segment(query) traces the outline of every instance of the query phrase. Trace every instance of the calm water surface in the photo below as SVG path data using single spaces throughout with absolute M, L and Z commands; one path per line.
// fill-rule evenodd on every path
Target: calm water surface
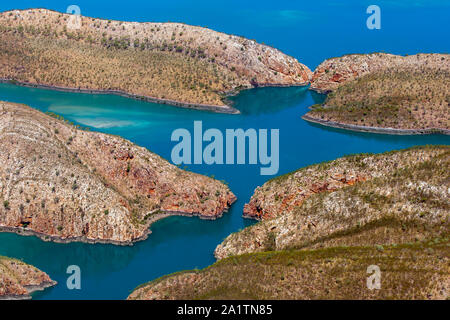
M 365 27 L 367 1 L 322 1 L 320 6 L 302 1 L 258 1 L 258 6 L 234 1 L 200 1 L 146 2 L 130 0 L 124 8 L 123 2 L 78 0 L 84 15 L 125 20 L 150 21 L 177 21 L 210 27 L 221 31 L 243 35 L 273 45 L 307 64 L 312 69 L 326 58 L 352 52 L 386 51 L 400 54 L 422 52 L 449 52 L 447 20 L 449 1 L 378 1 L 383 13 L 382 31 L 370 32 Z M 241 115 L 223 115 L 140 102 L 116 96 L 65 93 L 0 84 L 0 100 L 24 103 L 42 111 L 54 112 L 77 124 L 99 131 L 119 135 L 149 149 L 169 160 L 173 144 L 170 140 L 171 132 L 178 127 L 192 130 L 194 120 L 202 120 L 204 129 L 251 128 L 280 129 L 280 175 L 303 166 L 336 158 L 350 153 L 379 152 L 426 144 L 450 144 L 450 138 L 440 135 L 416 136 L 391 136 L 349 132 L 312 125 L 300 119 L 310 105 L 319 102 L 324 98 L 301 87 L 287 88 L 264 88 L 246 91 L 233 98 Z M 190 165 L 187 169 L 227 181 L 238 199 L 229 212 L 215 222 L 185 217 L 171 217 L 151 225 L 152 233 L 148 239 L 131 247 L 74 243 L 70 244 L 59 244 L 44 242 L 36 238 L 0 233 L 0 254 L 22 259 L 47 272 L 60 285 L 33 295 L 34 299 L 123 299 L 138 285 L 162 275 L 185 269 L 202 268 L 214 262 L 213 250 L 227 235 L 253 223 L 242 218 L 242 207 L 249 199 L 255 187 L 265 182 L 269 177 L 259 175 L 259 165 Z M 17 1 L 0 3 L 0 10 L 16 8 L 44 7 L 65 12 L 66 4 L 59 1 Z M 65 287 L 67 265 L 80 265 L 82 272 L 82 291 L 70 291 Z

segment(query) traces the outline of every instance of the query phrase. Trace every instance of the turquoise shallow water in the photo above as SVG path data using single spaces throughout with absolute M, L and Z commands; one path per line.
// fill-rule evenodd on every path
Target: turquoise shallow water
M 377 0 L 382 12 L 382 30 L 368 31 L 365 22 L 367 17 L 365 10 L 372 0 L 327 0 L 316 2 L 283 0 L 277 1 L 261 0 L 257 2 L 194 0 L 150 1 L 130 0 L 125 4 L 120 1 L 104 1 L 76 0 L 83 15 L 131 21 L 175 21 L 204 26 L 264 42 L 292 55 L 312 69 L 325 59 L 343 54 L 382 51 L 399 54 L 423 52 L 449 52 L 448 11 L 450 4 L 448 0 Z M 246 91 L 234 98 L 241 115 L 222 115 L 141 102 L 115 96 L 66 93 L 20 87 L 0 83 L 0 100 L 24 103 L 43 111 L 55 112 L 76 123 L 100 131 L 120 135 L 169 159 L 173 144 L 170 140 L 171 132 L 177 128 L 192 129 L 194 120 L 202 120 L 204 128 L 255 128 L 280 129 L 280 175 L 303 166 L 328 160 L 351 153 L 368 152 L 379 152 L 424 144 L 450 144 L 450 138 L 441 135 L 419 136 L 395 136 L 355 133 L 309 124 L 300 118 L 310 105 L 321 101 L 322 97 L 303 88 L 265 88 Z M 12 234 L 0 233 L 0 254 L 23 259 L 49 273 L 51 277 L 59 282 L 58 286 L 33 295 L 35 299 L 124 299 L 137 285 L 165 274 L 185 269 L 202 268 L 214 262 L 213 249 L 228 235 L 254 222 L 241 218 L 244 203 L 248 201 L 255 188 L 271 177 L 259 176 L 259 166 L 240 165 L 228 166 L 190 165 L 190 170 L 226 180 L 238 199 L 229 212 L 216 221 L 206 221 L 195 218 L 173 217 L 155 223 L 151 228 L 153 232 L 147 240 L 130 247 L 119 247 L 111 245 L 65 244 L 46 243 L 34 237 L 22 237 Z M 43 7 L 64 12 L 69 3 L 53 0 L 16 0 L 0 2 L 0 11 L 18 8 Z M 82 291 L 70 291 L 65 287 L 67 265 L 80 265 L 82 274 Z
M 174 143 L 170 141 L 171 132 L 177 128 L 192 129 L 194 120 L 202 120 L 204 129 L 217 127 L 223 131 L 227 128 L 280 128 L 280 174 L 286 173 L 303 166 L 336 158 L 350 153 L 369 152 L 380 152 L 422 144 L 450 144 L 450 138 L 442 135 L 412 136 L 394 136 L 359 133 L 327 128 L 307 123 L 300 118 L 310 106 L 324 98 L 302 87 L 284 88 L 262 88 L 245 91 L 233 99 L 241 115 L 224 115 L 141 102 L 116 96 L 67 93 L 21 87 L 0 83 L 0 100 L 4 100 L 24 103 L 43 111 L 55 112 L 76 123 L 99 131 L 120 135 L 159 154 L 168 160 Z M 190 165 L 189 170 L 210 175 L 214 174 L 216 178 L 226 180 L 239 199 L 221 219 L 213 221 L 184 217 L 171 217 L 157 222 L 151 227 L 152 233 L 148 239 L 131 247 L 121 247 L 110 245 L 94 245 L 78 243 L 60 244 L 44 242 L 34 237 L 23 237 L 13 234 L 0 233 L 0 255 L 4 255 L 19 258 L 44 270 L 60 284 L 54 288 L 34 294 L 35 299 L 123 299 L 138 285 L 162 275 L 185 269 L 202 268 L 214 262 L 213 249 L 228 235 L 254 222 L 242 218 L 243 204 L 248 201 L 255 187 L 271 177 L 259 175 L 259 165 Z M 79 265 L 82 272 L 82 290 L 69 291 L 65 286 L 67 265 Z

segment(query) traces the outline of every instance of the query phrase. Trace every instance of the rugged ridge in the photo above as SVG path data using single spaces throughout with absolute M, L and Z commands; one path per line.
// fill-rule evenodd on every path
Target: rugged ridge
M 3 151 L 0 155 L 0 230 L 41 236 L 44 240 L 100 242 L 127 244 L 147 238 L 149 224 L 170 214 L 193 215 L 208 219 L 220 217 L 236 199 L 226 185 L 209 177 L 181 170 L 155 154 L 120 137 L 82 130 L 64 121 L 38 111 L 24 105 L 0 102 L 0 142 Z
M 30 265 L 18 260 L 0 256 L 0 300 L 9 299 L 31 299 L 30 294 L 35 291 L 40 290 L 56 285 L 55 281 L 51 280 L 49 276 L 45 273 Z
M 152 23 L 124 22 L 81 17 L 81 29 L 70 29 L 72 19 L 70 15 L 43 9 L 25 10 L 16 10 L 0 13 L 0 78 L 9 79 L 28 85 L 44 85 L 61 89 L 96 90 L 117 93 L 126 93 L 133 97 L 160 101 L 177 105 L 204 108 L 211 107 L 212 111 L 234 112 L 222 102 L 223 94 L 244 88 L 273 85 L 307 85 L 312 72 L 295 59 L 269 46 L 237 36 L 224 34 L 205 28 L 176 23 Z

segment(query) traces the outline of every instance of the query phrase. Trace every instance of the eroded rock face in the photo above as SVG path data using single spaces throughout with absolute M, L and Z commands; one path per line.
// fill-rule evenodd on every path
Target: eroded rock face
M 55 281 L 51 280 L 49 276 L 45 273 L 30 265 L 24 263 L 18 260 L 0 256 L 0 300 L 5 299 L 30 299 L 30 293 L 37 290 L 41 290 L 56 285 Z
M 441 236 L 445 237 L 449 230 L 449 182 L 447 173 L 449 164 L 449 148 L 445 146 L 415 148 L 375 155 L 365 154 L 345 157 L 329 162 L 311 166 L 269 181 L 256 189 L 246 210 L 245 215 L 262 219 L 262 221 L 239 232 L 230 235 L 216 248 L 215 255 L 217 259 L 246 253 L 301 248 L 315 248 L 337 246 L 365 246 L 369 245 L 403 243 Z
M 36 234 L 47 240 L 67 241 L 108 242 L 118 244 L 126 244 L 146 238 L 150 223 L 165 216 L 165 213 L 195 215 L 209 219 L 218 218 L 235 201 L 235 197 L 226 185 L 208 177 L 182 170 L 170 164 L 159 156 L 120 137 L 94 132 L 84 131 L 55 118 L 23 105 L 0 102 L 0 144 L 2 148 L 0 155 L 0 230 Z
M 408 56 L 403 56 L 381 53 L 375 53 L 371 54 L 358 54 L 346 55 L 341 57 L 328 59 L 323 62 L 317 67 L 312 76 L 310 88 L 320 92 L 327 93 L 336 89 L 341 85 L 348 82 L 368 74 L 378 72 L 390 68 L 406 68 L 410 70 L 418 69 L 424 66 L 432 68 L 443 68 L 450 71 L 450 55 L 446 54 L 420 54 Z

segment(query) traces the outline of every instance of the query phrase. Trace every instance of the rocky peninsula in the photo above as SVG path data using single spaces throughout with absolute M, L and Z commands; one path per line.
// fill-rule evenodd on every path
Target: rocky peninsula
M 37 235 L 43 239 L 63 242 L 76 241 L 108 243 L 126 245 L 146 238 L 149 232 L 149 225 L 155 221 L 173 214 L 195 216 L 207 219 L 216 219 L 237 199 L 225 184 L 211 178 L 180 169 L 153 153 L 117 136 L 83 130 L 54 115 L 48 115 L 24 105 L 0 102 L 0 142 L 3 151 L 0 155 L 0 231 L 14 232 L 25 235 Z
M 30 294 L 35 291 L 42 290 L 52 286 L 57 285 L 55 281 L 51 280 L 49 276 L 45 273 L 30 265 L 18 260 L 0 256 L 0 300 L 10 300 L 31 299 Z
M 425 146 L 378 154 L 354 155 L 307 167 L 272 180 L 257 188 L 246 210 L 246 214 L 263 220 L 229 236 L 214 251 L 219 261 L 204 270 L 183 272 L 159 279 L 137 288 L 128 299 L 389 299 L 447 299 L 450 291 L 449 245 L 450 215 L 448 167 L 450 163 L 450 146 Z M 371 265 L 379 266 L 383 277 L 381 290 L 368 290 L 366 285 L 367 269 Z
M 243 253 L 294 248 L 314 248 L 326 246 L 391 244 L 407 242 L 442 235 L 449 231 L 450 213 L 448 195 L 450 185 L 447 172 L 450 162 L 450 146 L 426 146 L 379 154 L 363 154 L 349 156 L 307 167 L 269 181 L 256 189 L 245 211 L 246 216 L 259 217 L 262 221 L 239 232 L 230 235 L 215 249 L 215 256 L 219 259 Z
M 294 58 L 286 55 L 274 48 L 242 37 L 217 32 L 206 28 L 177 23 L 145 23 L 105 20 L 80 16 L 80 28 L 73 28 L 74 16 L 44 9 L 6 11 L 0 14 L 0 76 L 3 80 L 30 86 L 39 86 L 60 90 L 113 93 L 140 99 L 186 107 L 234 113 L 239 111 L 225 104 L 224 98 L 227 94 L 256 86 L 276 86 L 307 85 L 312 72 Z
M 449 106 L 450 88 L 447 83 L 450 76 L 450 54 L 420 54 L 409 56 L 402 56 L 380 53 L 361 55 L 348 55 L 338 58 L 329 59 L 320 64 L 315 70 L 311 80 L 311 89 L 328 94 L 326 101 L 322 104 L 312 106 L 310 111 L 302 119 L 328 126 L 359 131 L 390 134 L 420 134 L 435 133 L 450 134 Z

